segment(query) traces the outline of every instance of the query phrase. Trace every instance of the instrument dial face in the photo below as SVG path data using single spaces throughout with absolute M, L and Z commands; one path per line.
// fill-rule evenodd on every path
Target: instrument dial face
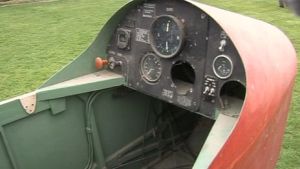
M 230 57 L 229 57 L 225 55 L 219 55 L 214 59 L 213 66 L 213 70 L 216 76 L 221 79 L 225 79 L 229 78 L 232 74 L 233 70 L 233 63 Z
M 159 80 L 161 76 L 162 72 L 162 67 L 160 59 L 157 55 L 150 53 L 145 55 L 141 62 L 141 71 L 143 78 L 150 82 L 155 82 Z
M 183 42 L 184 34 L 184 30 L 183 25 L 180 20 L 173 16 L 166 15 L 158 17 L 152 24 L 151 31 L 151 44 L 153 49 L 158 56 L 165 58 L 170 58 L 176 55 L 180 50 L 182 46 Z

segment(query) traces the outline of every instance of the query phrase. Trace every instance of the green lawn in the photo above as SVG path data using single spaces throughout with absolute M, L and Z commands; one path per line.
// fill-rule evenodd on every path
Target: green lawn
M 99 31 L 102 26 L 113 13 L 116 10 L 124 4 L 127 0 L 61 0 L 56 2 L 44 3 L 27 4 L 5 7 L 0 7 L 0 91 L 0 100 L 28 92 L 35 89 L 53 74 L 70 61 L 87 47 Z M 290 37 L 299 53 L 300 51 L 300 18 L 295 17 L 285 9 L 278 8 L 277 0 L 201 0 L 203 2 L 248 15 L 266 21 L 275 25 L 282 29 Z M 298 75 L 295 89 L 294 96 L 280 161 L 277 168 L 284 169 L 293 169 L 300 168 L 300 81 L 300 75 Z

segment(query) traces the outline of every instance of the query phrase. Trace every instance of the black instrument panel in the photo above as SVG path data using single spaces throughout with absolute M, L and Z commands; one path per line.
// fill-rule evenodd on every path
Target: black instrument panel
M 127 14 L 117 28 L 107 49 L 109 61 L 114 65 L 108 67 L 113 71 L 123 74 L 126 78 L 128 87 L 197 113 L 213 118 L 215 117 L 215 110 L 217 107 L 224 106 L 220 100 L 220 92 L 223 85 L 229 81 L 236 81 L 244 85 L 246 82 L 243 64 L 235 48 L 230 39 L 217 23 L 204 12 L 187 3 L 182 1 L 167 0 L 165 1 L 149 1 L 138 6 Z

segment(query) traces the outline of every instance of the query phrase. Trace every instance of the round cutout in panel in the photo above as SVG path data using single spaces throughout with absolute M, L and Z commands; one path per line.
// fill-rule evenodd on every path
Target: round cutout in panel
M 185 95 L 190 91 L 192 90 L 195 82 L 195 72 L 191 65 L 188 62 L 178 61 L 172 66 L 171 73 L 171 75 L 173 83 L 175 84 L 177 93 L 180 95 Z

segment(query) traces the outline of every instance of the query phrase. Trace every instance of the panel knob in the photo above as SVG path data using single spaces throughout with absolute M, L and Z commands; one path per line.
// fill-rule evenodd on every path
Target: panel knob
M 98 70 L 103 69 L 107 64 L 108 66 L 108 61 L 105 59 L 103 59 L 99 57 L 98 56 L 95 60 L 95 65 Z

